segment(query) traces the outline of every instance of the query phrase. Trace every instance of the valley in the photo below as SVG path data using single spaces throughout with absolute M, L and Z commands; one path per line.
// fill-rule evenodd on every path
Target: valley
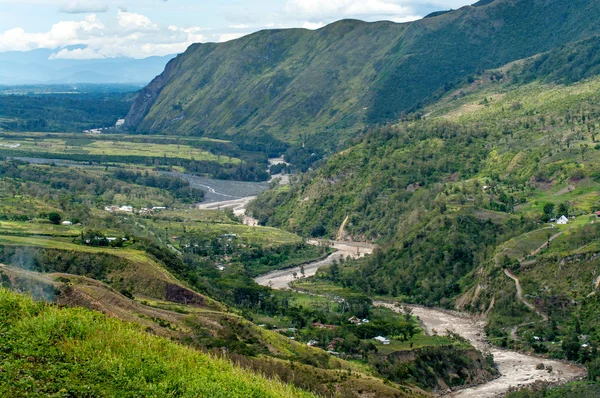
M 419 397 L 532 398 L 592 397 L 600 395 L 600 31 L 597 21 L 600 3 L 580 0 L 486 0 L 403 23 L 341 20 L 316 29 L 268 29 L 223 42 L 195 43 L 169 61 L 163 72 L 143 88 L 121 84 L 0 87 L 0 337 L 0 396 L 63 396 L 407 398 Z M 217 35 L 171 26 L 168 34 L 194 41 Z
M 486 321 L 485 317 L 477 317 L 470 314 L 445 311 L 419 306 L 409 305 L 412 315 L 416 316 L 428 335 L 433 336 L 455 333 L 464 338 L 475 347 L 483 352 L 493 354 L 494 361 L 500 373 L 499 377 L 477 386 L 452 392 L 446 395 L 453 397 L 491 398 L 503 395 L 511 388 L 518 388 L 541 382 L 547 382 L 555 384 L 562 384 L 585 376 L 585 371 L 580 367 L 566 363 L 495 347 L 486 341 L 484 328 Z M 348 251 L 350 245 L 333 246 L 338 250 L 324 261 L 304 265 L 305 274 L 300 276 L 300 268 L 272 272 L 254 279 L 257 283 L 275 289 L 291 289 L 290 283 L 300 278 L 313 276 L 321 266 L 331 265 L 333 259 L 342 256 L 352 257 L 357 255 L 352 250 Z M 405 305 L 401 303 L 391 303 L 383 301 L 374 301 L 372 305 L 400 312 Z M 545 365 L 541 370 L 536 368 L 541 362 Z

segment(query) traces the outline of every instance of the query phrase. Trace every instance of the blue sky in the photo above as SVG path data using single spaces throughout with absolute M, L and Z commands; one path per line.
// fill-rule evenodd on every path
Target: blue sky
M 208 1 L 178 0 L 0 0 L 0 51 L 27 51 L 39 48 L 47 48 L 55 50 L 53 57 L 88 59 L 123 56 L 141 58 L 152 55 L 164 55 L 182 52 L 193 42 L 220 42 L 230 40 L 261 29 L 300 27 L 315 29 L 337 20 L 345 18 L 355 18 L 369 21 L 384 20 L 403 22 L 417 19 L 433 11 L 457 8 L 472 2 L 463 0 L 267 0 L 242 1 L 238 0 Z M 78 48 L 65 48 L 74 45 Z

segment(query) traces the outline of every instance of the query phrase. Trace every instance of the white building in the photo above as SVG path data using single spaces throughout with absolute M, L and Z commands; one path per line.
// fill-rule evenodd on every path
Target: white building
M 70 221 L 63 221 L 61 224 L 65 226 L 71 226 L 73 223 Z
M 376 340 L 382 344 L 384 345 L 388 345 L 390 344 L 390 340 L 386 338 L 381 336 L 378 336 L 373 339 Z
M 558 219 L 556 223 L 559 225 L 564 225 L 568 224 L 568 220 L 569 221 L 567 217 L 563 215 Z

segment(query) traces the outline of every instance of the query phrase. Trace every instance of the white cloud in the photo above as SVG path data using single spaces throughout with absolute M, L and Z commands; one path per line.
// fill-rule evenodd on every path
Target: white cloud
M 210 41 L 224 41 L 239 37 L 241 34 L 220 35 L 216 34 L 207 35 L 207 29 L 198 27 L 182 28 L 172 25 L 163 29 L 142 14 L 135 13 L 118 10 L 111 20 L 105 24 L 99 20 L 95 14 L 90 14 L 82 21 L 62 21 L 54 24 L 49 31 L 40 33 L 28 32 L 21 28 L 16 28 L 0 33 L 0 51 L 26 51 L 42 48 L 53 49 L 57 50 L 50 58 L 57 59 L 91 59 L 123 57 L 143 58 L 156 55 L 168 55 L 183 52 L 193 43 Z M 64 48 L 75 45 L 82 46 L 77 48 Z
M 224 34 L 220 34 L 214 35 L 216 43 L 217 42 L 225 42 L 237 39 L 244 36 L 246 34 L 242 33 L 226 33 Z
M 59 6 L 60 12 L 72 14 L 86 13 L 100 13 L 108 11 L 108 5 L 102 1 L 92 0 L 70 0 L 65 2 Z
M 73 44 L 78 44 L 101 32 L 106 27 L 97 18 L 95 14 L 90 14 L 82 21 L 62 21 L 53 25 L 49 32 L 43 33 L 30 33 L 26 32 L 21 28 L 15 28 L 6 31 L 0 35 L 0 51 L 27 51 L 42 48 L 54 48 L 67 46 Z
M 329 19 L 348 18 L 382 17 L 393 18 L 405 18 L 414 14 L 414 9 L 404 1 L 392 0 L 330 0 L 326 1 L 320 0 L 288 0 L 284 9 L 286 14 L 308 19 L 310 21 Z
M 307 21 L 302 24 L 302 28 L 306 29 L 313 30 L 319 29 L 325 26 L 325 23 L 321 22 L 311 22 Z
M 125 31 L 131 32 L 150 31 L 158 31 L 158 26 L 152 23 L 149 18 L 141 14 L 124 11 L 120 9 L 117 14 L 117 22 L 121 28 Z

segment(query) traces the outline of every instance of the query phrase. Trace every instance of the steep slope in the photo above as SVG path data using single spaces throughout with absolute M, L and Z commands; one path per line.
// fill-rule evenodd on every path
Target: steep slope
M 489 263 L 502 243 L 527 232 L 547 227 L 540 223 L 557 215 L 544 216 L 544 206 L 548 201 L 557 213 L 579 215 L 589 214 L 599 208 L 600 157 L 597 143 L 600 112 L 598 90 L 600 79 L 596 77 L 568 86 L 557 86 L 554 81 L 564 81 L 571 76 L 591 73 L 598 67 L 594 49 L 599 43 L 586 40 L 573 46 L 469 79 L 472 83 L 461 87 L 425 110 L 429 118 L 402 122 L 396 126 L 373 129 L 356 145 L 331 158 L 325 166 L 290 187 L 264 193 L 249 209 L 262 222 L 308 235 L 334 237 L 345 218 L 350 217 L 345 229 L 351 239 L 376 240 L 385 245 L 369 259 L 328 276 L 337 282 L 369 292 L 399 296 L 422 303 L 452 306 L 451 298 L 470 288 L 473 296 L 479 296 L 482 288 L 476 286 L 472 272 Z M 541 230 L 525 240 L 530 246 L 517 242 L 512 250 L 519 258 L 536 249 L 555 233 Z M 572 61 L 563 64 L 569 67 L 561 73 L 551 67 L 543 74 L 544 64 L 553 65 L 564 58 Z M 537 69 L 540 80 L 523 85 L 517 83 Z
M 599 343 L 599 226 L 597 212 L 600 208 L 600 82 L 597 52 L 600 41 L 595 37 L 471 77 L 436 102 L 394 126 L 373 129 L 354 146 L 332 157 L 324 167 L 303 177 L 291 187 L 265 193 L 251 207 L 252 214 L 263 222 L 307 234 L 333 237 L 347 217 L 346 232 L 350 238 L 378 240 L 382 247 L 364 260 L 346 260 L 319 271 L 314 282 L 317 287 L 328 284 L 423 304 L 465 309 L 487 316 L 486 332 L 491 343 L 586 364 L 589 380 L 596 383 L 600 377 Z M 563 215 L 570 217 L 564 226 L 555 221 Z
M 141 133 L 163 133 L 223 137 L 232 135 L 241 141 L 249 136 L 272 137 L 289 142 L 317 142 L 321 148 L 328 142 L 335 143 L 366 125 L 394 120 L 401 112 L 413 109 L 437 90 L 474 72 L 546 51 L 558 45 L 589 36 L 599 30 L 594 17 L 600 10 L 600 3 L 580 0 L 570 2 L 531 0 L 497 0 L 477 7 L 469 7 L 406 24 L 341 21 L 315 31 L 297 29 L 264 31 L 224 44 L 197 44 L 168 64 L 165 72 L 140 93 L 127 118 L 127 126 Z
M 453 186 L 464 180 L 477 180 L 482 187 L 489 180 L 515 179 L 514 183 L 539 186 L 539 181 L 563 181 L 574 175 L 595 176 L 598 166 L 592 149 L 598 137 L 596 120 L 598 112 L 597 77 L 569 86 L 556 86 L 557 83 L 570 82 L 599 73 L 600 39 L 594 37 L 490 71 L 469 77 L 459 86 L 398 125 L 373 129 L 363 138 L 355 141 L 356 145 L 334 156 L 319 170 L 305 175 L 294 184 L 264 193 L 250 206 L 250 210 L 261 223 L 285 228 L 303 235 L 335 237 L 345 218 L 350 217 L 344 230 L 351 239 L 387 242 L 421 217 L 411 213 L 422 207 L 440 207 L 446 198 L 458 192 Z M 513 200 L 526 200 L 525 192 Z M 591 151 L 590 155 L 580 155 L 582 151 Z M 489 197 L 484 190 L 482 200 Z
M 84 309 L 62 309 L 33 301 L 0 288 L 0 330 L 3 336 L 0 346 L 5 354 L 1 360 L 2 370 L 0 374 L 0 395 L 5 396 L 43 395 L 80 396 L 142 396 L 155 397 L 172 395 L 185 396 L 238 397 L 296 397 L 313 395 L 233 366 L 230 362 L 212 357 L 144 332 L 138 327 L 118 321 Z

